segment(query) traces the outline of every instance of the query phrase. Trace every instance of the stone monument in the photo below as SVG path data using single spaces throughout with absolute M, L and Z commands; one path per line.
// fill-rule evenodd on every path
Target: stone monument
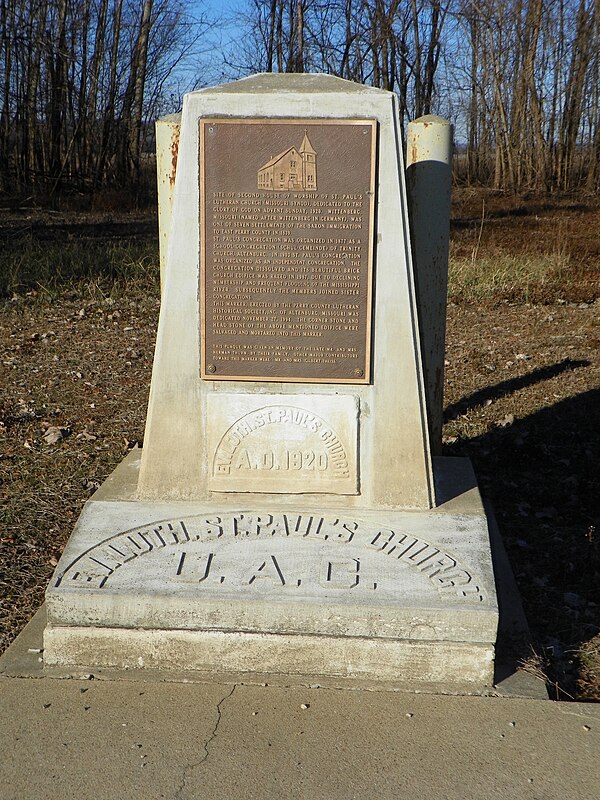
M 82 667 L 290 676 L 337 683 L 360 681 L 373 685 L 483 689 L 491 684 L 498 615 L 486 517 L 468 461 L 432 457 L 397 105 L 393 94 L 322 75 L 261 75 L 187 95 L 184 102 L 161 309 L 143 450 L 132 452 L 86 505 L 46 594 L 45 663 L 72 670 Z

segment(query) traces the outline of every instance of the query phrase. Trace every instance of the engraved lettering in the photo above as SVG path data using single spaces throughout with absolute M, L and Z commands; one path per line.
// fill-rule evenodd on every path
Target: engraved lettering
M 234 536 L 258 536 L 272 525 L 273 519 L 272 515 L 258 516 L 241 514 L 233 516 L 234 528 Z
M 321 585 L 328 588 L 353 588 L 359 585 L 360 560 L 356 558 L 342 561 L 324 561 L 321 567 Z
M 350 477 L 350 463 L 346 448 L 336 433 L 321 419 L 307 410 L 290 406 L 269 406 L 258 411 L 254 411 L 237 420 L 225 433 L 218 443 L 213 460 L 212 473 L 215 477 L 232 475 L 241 476 L 255 473 L 278 472 L 303 481 L 307 473 L 321 473 L 333 478 L 346 479 Z M 275 447 L 264 448 L 264 439 L 254 433 L 272 425 L 298 427 L 307 433 L 302 435 L 307 446 L 300 449 L 286 447 L 284 435 Z
M 371 525 L 351 519 L 315 514 L 280 514 L 239 512 L 161 522 L 144 528 L 121 532 L 91 548 L 68 565 L 57 579 L 55 586 L 63 584 L 77 591 L 102 589 L 130 567 L 139 557 L 153 564 L 168 558 L 173 581 L 220 586 L 263 586 L 287 591 L 317 583 L 333 591 L 393 591 L 394 569 L 409 568 L 429 582 L 445 602 L 486 603 L 486 594 L 476 576 L 455 558 L 427 541 L 403 531 Z M 313 563 L 308 559 L 301 576 L 291 574 L 280 551 L 274 551 L 278 539 L 296 539 L 296 549 L 302 541 L 306 542 L 307 552 L 320 553 Z M 222 540 L 238 554 L 222 559 L 221 552 L 203 544 L 211 540 Z M 386 569 L 380 572 L 379 561 L 385 556 L 392 556 Z M 343 546 L 352 542 L 352 556 Z M 250 554 L 254 563 L 248 570 Z M 338 557 L 331 548 L 340 548 Z
M 195 540 L 205 540 L 213 538 L 218 538 L 222 536 L 224 531 L 221 517 L 217 516 L 218 517 L 202 519 L 196 526 L 196 529 L 193 538 Z
M 211 570 L 211 566 L 215 555 L 214 553 L 202 554 L 191 554 L 188 559 L 188 553 L 184 551 L 179 556 L 176 572 L 178 577 L 183 574 L 188 578 L 193 577 L 196 582 L 201 583 L 207 579 Z
M 282 572 L 275 556 L 271 554 L 270 558 L 263 562 L 261 564 L 249 579 L 248 584 L 250 585 L 258 580 L 269 581 L 279 583 L 283 586 L 286 583 Z
M 271 379 L 367 382 L 369 374 L 370 293 L 375 176 L 373 150 L 375 126 L 371 121 L 353 122 L 338 120 L 312 121 L 309 127 L 296 120 L 279 120 L 268 125 L 233 119 L 229 120 L 202 120 L 200 124 L 202 180 L 201 212 L 202 226 L 203 378 L 208 379 Z M 342 174 L 330 168 L 340 157 L 340 147 L 346 164 Z M 226 177 L 218 164 L 236 163 Z M 236 138 L 244 138 L 242 164 Z M 335 133 L 337 144 L 332 146 L 331 133 Z M 211 136 L 204 134 L 210 124 Z

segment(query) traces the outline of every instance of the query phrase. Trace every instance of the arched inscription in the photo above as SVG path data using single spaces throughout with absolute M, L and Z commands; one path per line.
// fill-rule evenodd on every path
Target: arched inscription
M 207 432 L 207 448 L 210 455 L 208 484 L 210 491 L 309 494 L 313 493 L 354 494 L 358 493 L 358 398 L 351 395 L 264 395 L 259 398 L 220 392 L 207 395 L 207 413 L 211 423 Z
M 302 480 L 306 472 L 324 473 L 333 478 L 348 478 L 350 474 L 348 456 L 343 443 L 331 426 L 315 413 L 299 407 L 288 405 L 271 405 L 254 410 L 237 420 L 225 433 L 218 444 L 213 461 L 213 475 L 230 475 L 234 473 L 242 474 L 247 471 L 283 471 Z M 284 433 L 286 428 L 299 429 L 300 434 L 298 447 L 286 445 Z M 281 428 L 281 433 L 266 440 L 261 434 L 266 425 Z
M 320 559 L 317 574 L 319 583 L 332 590 L 346 591 L 362 588 L 377 591 L 377 581 L 364 581 L 361 576 L 361 559 L 380 555 L 409 567 L 434 586 L 440 597 L 449 601 L 486 602 L 488 598 L 479 580 L 453 556 L 421 538 L 404 531 L 333 516 L 329 517 L 305 514 L 239 513 L 188 517 L 178 520 L 166 521 L 118 533 L 86 551 L 67 566 L 57 579 L 55 585 L 102 589 L 116 571 L 127 567 L 129 563 L 150 553 L 175 548 L 178 554 L 173 567 L 173 579 L 182 578 L 191 567 L 186 546 L 197 548 L 197 543 L 206 544 L 206 552 L 193 555 L 194 580 L 199 584 L 212 579 L 213 584 L 226 582 L 227 576 L 219 573 L 218 542 L 239 542 L 239 559 L 244 559 L 244 542 L 249 540 L 290 539 L 322 542 L 351 548 L 352 552 L 341 550 L 338 557 L 331 557 L 329 549 Z M 286 574 L 286 568 L 279 557 L 270 554 L 266 548 L 267 555 L 248 565 L 246 586 L 269 584 L 292 590 L 301 586 L 301 581 Z

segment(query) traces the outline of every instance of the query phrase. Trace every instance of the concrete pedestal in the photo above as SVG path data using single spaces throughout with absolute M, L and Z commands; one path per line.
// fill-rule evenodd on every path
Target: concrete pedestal
M 393 94 L 323 75 L 259 75 L 185 96 L 158 330 L 143 453 L 133 453 L 87 504 L 47 592 L 46 664 L 59 667 L 157 670 L 168 676 L 184 672 L 306 676 L 339 684 L 362 680 L 369 686 L 483 690 L 491 685 L 498 616 L 487 518 L 468 462 L 432 458 L 429 417 L 417 294 L 442 315 L 445 298 L 441 282 L 418 286 L 412 262 L 397 100 Z M 435 353 L 444 353 L 439 328 L 426 318 L 424 327 L 434 329 Z M 290 158 L 305 158 L 301 181 Z M 273 164 L 283 165 L 264 183 Z
M 47 593 L 48 624 L 44 636 L 45 663 L 75 669 L 92 662 L 97 668 L 154 669 L 169 672 L 280 674 L 327 677 L 336 684 L 363 678 L 373 685 L 413 685 L 451 690 L 459 684 L 480 692 L 492 684 L 494 649 L 498 617 L 486 517 L 469 463 L 462 459 L 440 459 L 438 495 L 447 498 L 436 510 L 420 512 L 345 510 L 342 497 L 339 509 L 305 507 L 300 498 L 283 497 L 251 507 L 232 505 L 232 501 L 159 503 L 135 500 L 140 453 L 134 450 L 88 503 L 59 564 Z

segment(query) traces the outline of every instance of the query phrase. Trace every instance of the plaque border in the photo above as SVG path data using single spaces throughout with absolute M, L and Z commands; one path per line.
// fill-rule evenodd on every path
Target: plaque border
M 198 146 L 199 174 L 199 240 L 200 258 L 199 282 L 200 328 L 200 375 L 202 380 L 215 381 L 235 381 L 272 383 L 323 384 L 339 384 L 362 385 L 370 384 L 372 368 L 372 351 L 374 256 L 376 238 L 375 223 L 378 127 L 378 120 L 374 118 L 327 118 L 305 117 L 222 117 L 214 115 L 198 118 L 199 135 Z M 371 161 L 368 220 L 370 239 L 367 257 L 367 278 L 364 376 L 351 378 L 312 378 L 254 375 L 219 375 L 208 373 L 205 368 L 206 356 L 206 256 L 205 177 L 204 152 L 206 135 L 205 128 L 213 122 L 220 124 L 254 124 L 265 125 L 272 124 L 351 125 L 371 127 Z

